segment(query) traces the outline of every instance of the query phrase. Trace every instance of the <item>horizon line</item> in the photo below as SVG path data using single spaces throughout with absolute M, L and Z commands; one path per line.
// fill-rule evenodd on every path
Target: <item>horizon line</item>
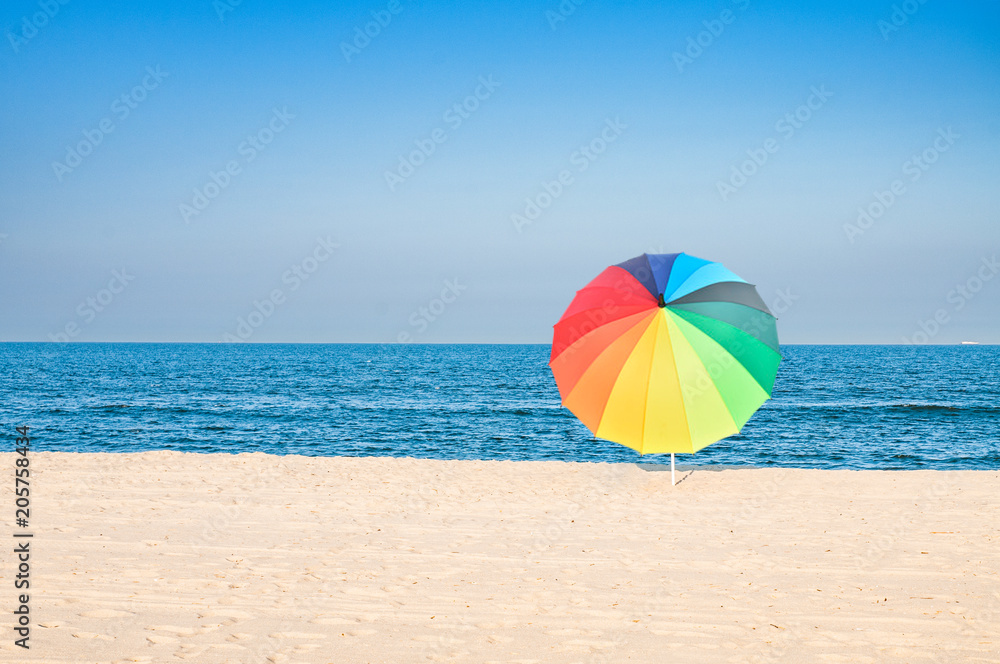
M 0 344 L 41 344 L 62 346 L 73 345 L 118 344 L 222 345 L 231 346 L 303 345 L 356 345 L 401 346 L 453 346 L 457 345 L 480 346 L 552 346 L 551 342 L 401 342 L 364 342 L 360 341 L 316 342 L 289 341 L 261 342 L 197 341 L 54 341 L 49 340 L 39 341 L 6 341 L 0 341 Z M 784 343 L 779 342 L 779 346 L 895 346 L 908 347 L 983 346 L 998 346 L 1000 343 L 986 342 L 961 342 L 916 344 L 912 343 L 875 343 L 853 342 L 824 343 L 808 342 Z

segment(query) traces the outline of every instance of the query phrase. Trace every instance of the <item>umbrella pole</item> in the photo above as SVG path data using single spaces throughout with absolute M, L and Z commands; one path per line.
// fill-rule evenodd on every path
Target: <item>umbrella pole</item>
M 674 457 L 674 453 L 671 453 L 671 470 L 672 486 L 676 486 L 675 472 Z

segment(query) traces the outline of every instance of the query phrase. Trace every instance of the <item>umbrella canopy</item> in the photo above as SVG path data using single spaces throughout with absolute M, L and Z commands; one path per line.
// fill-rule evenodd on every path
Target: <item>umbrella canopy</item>
M 739 431 L 772 392 L 780 357 L 775 319 L 753 286 L 720 264 L 683 254 L 645 254 L 607 268 L 577 294 L 555 327 L 550 364 L 564 405 L 596 436 L 625 445 L 641 453 L 691 453 Z

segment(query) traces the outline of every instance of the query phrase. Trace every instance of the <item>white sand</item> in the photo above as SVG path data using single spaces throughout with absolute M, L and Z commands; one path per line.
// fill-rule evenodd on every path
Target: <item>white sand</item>
M 570 464 L 558 462 L 450 462 L 401 459 L 205 455 L 156 452 L 118 455 L 39 453 L 32 454 L 31 651 L 13 646 L 13 478 L 7 471 L 1 495 L 6 524 L 0 564 L 0 662 L 436 662 L 1000 662 L 1000 472 L 871 472 L 782 470 L 696 470 L 671 488 L 669 472 L 652 472 L 631 464 Z M 13 467 L 14 454 L 2 454 L 3 468 Z

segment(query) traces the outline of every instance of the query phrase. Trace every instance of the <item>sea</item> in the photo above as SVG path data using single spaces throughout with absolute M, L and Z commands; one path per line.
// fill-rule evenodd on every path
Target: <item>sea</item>
M 632 463 L 669 463 L 669 455 L 641 455 L 615 443 L 597 439 L 562 405 L 549 367 L 549 345 L 273 344 L 1 343 L 0 352 L 0 448 L 15 448 L 15 426 L 30 426 L 33 450 L 112 453 L 169 450 L 202 453 L 257 452 L 314 456 L 386 456 L 437 459 L 530 460 Z M 790 345 L 780 348 L 783 356 L 772 397 L 737 434 L 692 455 L 678 455 L 678 464 L 839 469 L 998 469 L 1000 460 L 1000 346 L 924 346 Z

